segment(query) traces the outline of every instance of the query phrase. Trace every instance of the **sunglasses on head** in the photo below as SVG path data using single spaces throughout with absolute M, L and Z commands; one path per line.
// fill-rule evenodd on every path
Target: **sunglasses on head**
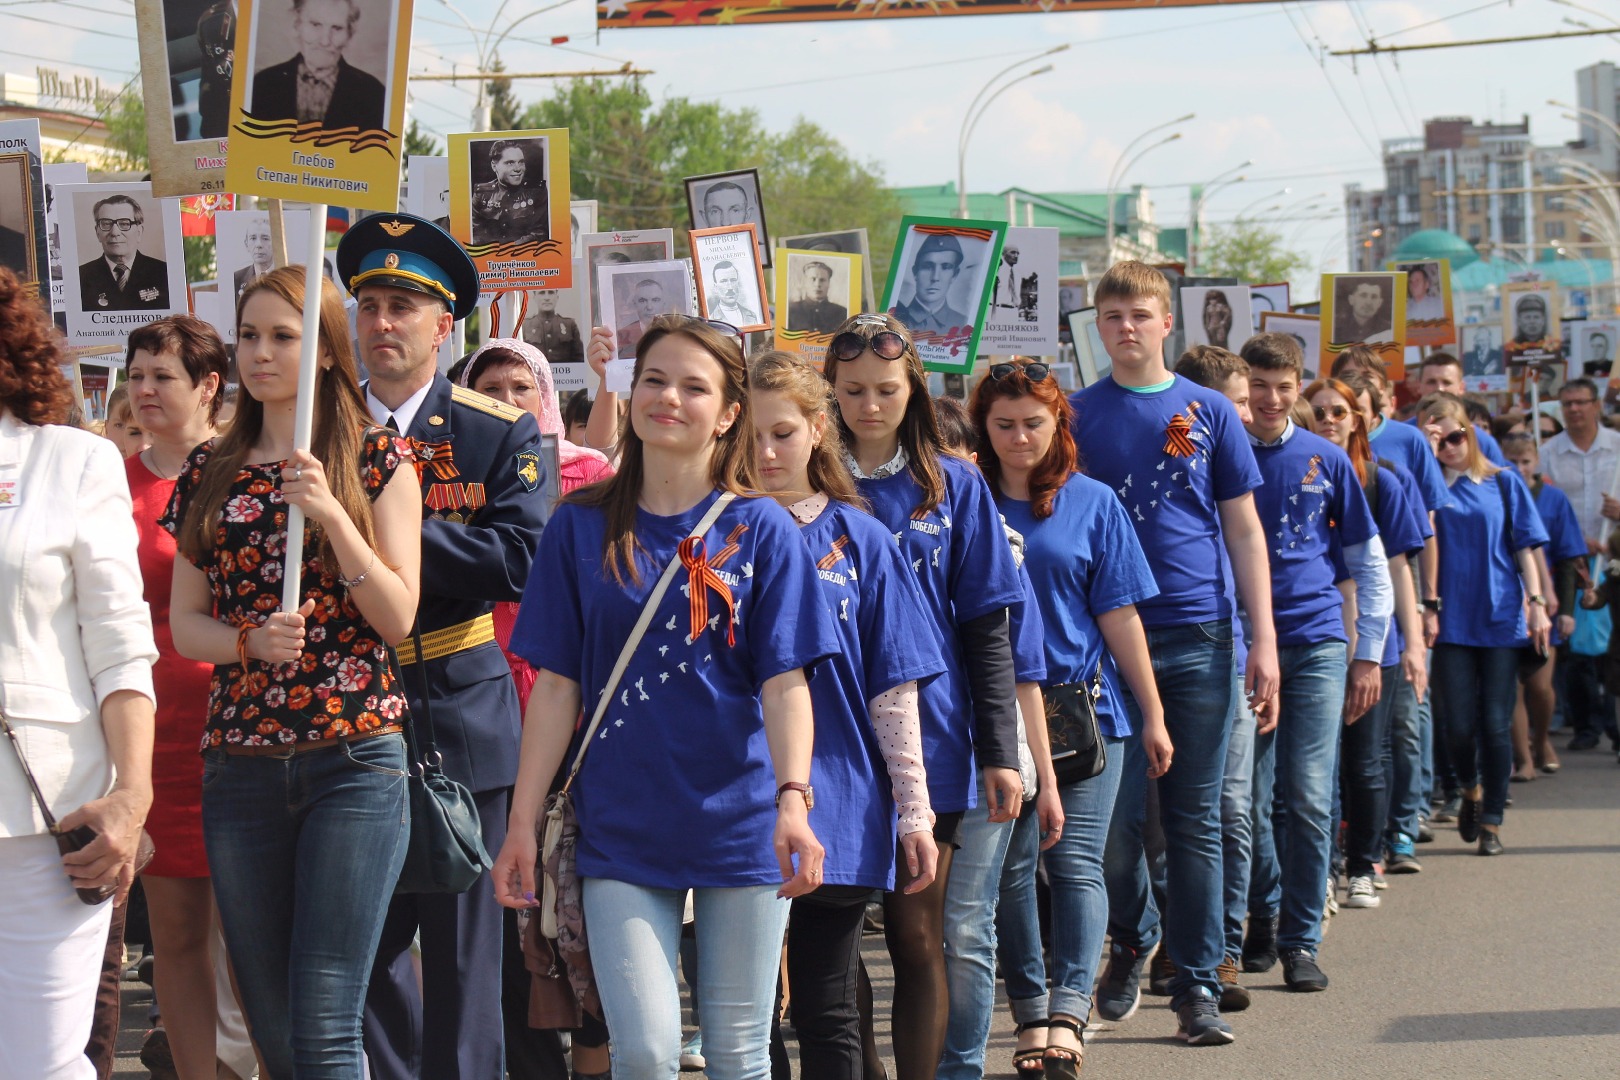
M 1051 367 L 1044 363 L 1032 362 L 1027 364 L 999 363 L 991 366 L 988 371 L 990 378 L 998 382 L 1005 379 L 1016 372 L 1021 372 L 1032 382 L 1041 382 L 1051 375 Z
M 697 325 L 705 325 L 739 341 L 743 341 L 743 335 L 739 328 L 727 322 L 675 313 L 670 313 L 660 317 L 671 321 L 679 320 L 678 326 L 682 328 Z
M 1350 415 L 1350 409 L 1345 405 L 1317 406 L 1313 411 L 1317 422 L 1324 422 L 1330 420 L 1334 422 L 1341 421 Z
M 1467 440 L 1467 433 L 1462 430 L 1457 430 L 1440 437 L 1439 442 L 1442 447 L 1457 448 L 1466 444 Z

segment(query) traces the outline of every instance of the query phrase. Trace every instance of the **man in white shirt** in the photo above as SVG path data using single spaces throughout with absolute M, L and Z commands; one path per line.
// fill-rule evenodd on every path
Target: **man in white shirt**
M 1542 452 L 1543 473 L 1569 496 L 1590 552 L 1600 553 L 1607 530 L 1605 519 L 1620 520 L 1620 503 L 1613 496 L 1616 468 L 1620 463 L 1620 433 L 1602 425 L 1599 395 L 1594 381 L 1583 377 L 1569 381 L 1560 389 L 1558 398 L 1566 430 L 1543 443 Z

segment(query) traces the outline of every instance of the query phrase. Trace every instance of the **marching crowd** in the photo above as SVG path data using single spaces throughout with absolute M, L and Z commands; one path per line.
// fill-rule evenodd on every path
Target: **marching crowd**
M 226 414 L 227 350 L 213 330 L 187 315 L 160 319 L 129 336 L 127 392 L 101 438 L 72 428 L 57 343 L 32 287 L 0 270 L 0 710 L 11 746 L 0 751 L 0 1079 L 85 1078 L 111 1069 L 125 898 L 138 872 L 146 898 L 168 1068 L 184 1080 L 231 1074 L 267 1078 L 667 1079 L 693 1065 L 719 1080 L 791 1075 L 781 1029 L 790 1026 L 807 1080 L 882 1080 L 876 1033 L 887 1028 L 897 1080 L 1080 1076 L 1087 1023 L 1129 1021 L 1147 988 L 1170 997 L 1177 1038 L 1199 1047 L 1233 1042 L 1247 974 L 1280 968 L 1290 991 L 1327 991 L 1324 923 L 1337 907 L 1370 908 L 1444 825 L 1486 857 L 1510 852 L 1509 784 L 1558 771 L 1548 731 L 1560 705 L 1581 750 L 1615 734 L 1605 650 L 1620 444 L 1590 379 L 1562 387 L 1560 433 L 1542 445 L 1462 393 L 1461 365 L 1444 352 L 1423 359 L 1416 396 L 1370 348 L 1347 348 L 1319 379 L 1288 334 L 1164 356 L 1172 310 L 1166 277 L 1141 263 L 1117 263 L 1092 289 L 1112 375 L 1067 396 L 1046 362 L 993 362 L 964 407 L 932 398 L 910 331 L 891 314 L 855 314 L 833 336 L 822 370 L 778 350 L 748 355 L 734 326 L 661 315 L 637 343 L 631 392 L 565 424 L 546 357 L 530 343 L 498 337 L 443 375 L 435 355 L 479 290 L 466 253 L 428 220 L 368 217 L 338 247 L 338 273 L 356 300 L 355 334 L 334 284 L 309 299 L 302 267 L 276 269 L 247 285 L 235 310 L 240 391 Z M 304 305 L 314 302 L 321 328 L 310 449 L 294 439 Z M 876 1017 L 860 939 L 878 921 L 894 968 L 893 1015 Z M 1000 978 L 1018 1034 L 1012 1062 L 985 1062 Z M 469 888 L 449 883 L 452 839 L 477 826 Z M 598 328 L 585 353 L 599 375 L 618 345 Z M 301 563 L 286 567 L 292 511 L 306 522 Z M 681 975 L 700 1021 L 683 1040 Z M 282 610 L 283 582 L 300 571 L 297 610 Z

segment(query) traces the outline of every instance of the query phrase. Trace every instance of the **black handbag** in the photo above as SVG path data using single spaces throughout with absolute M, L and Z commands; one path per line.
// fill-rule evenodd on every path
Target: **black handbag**
M 1054 684 L 1042 688 L 1050 746 L 1056 780 L 1061 785 L 1089 779 L 1100 774 L 1106 766 L 1106 751 L 1097 717 L 1096 704 L 1102 693 L 1101 662 L 1091 682 Z
M 395 891 L 404 894 L 457 894 L 467 892 L 494 863 L 481 838 L 481 821 L 471 793 L 466 787 L 442 772 L 442 756 L 436 748 L 420 626 L 412 626 L 422 684 L 422 722 L 419 736 L 414 709 L 409 712 L 405 728 L 409 761 L 408 798 L 411 817 L 407 853 Z

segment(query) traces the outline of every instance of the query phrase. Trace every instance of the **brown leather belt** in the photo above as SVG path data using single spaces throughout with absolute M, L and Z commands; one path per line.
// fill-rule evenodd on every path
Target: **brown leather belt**
M 249 757 L 267 757 L 285 759 L 301 754 L 387 735 L 399 735 L 403 731 L 396 724 L 379 730 L 316 740 L 302 740 L 291 743 L 267 745 L 229 745 L 220 747 L 229 755 Z

